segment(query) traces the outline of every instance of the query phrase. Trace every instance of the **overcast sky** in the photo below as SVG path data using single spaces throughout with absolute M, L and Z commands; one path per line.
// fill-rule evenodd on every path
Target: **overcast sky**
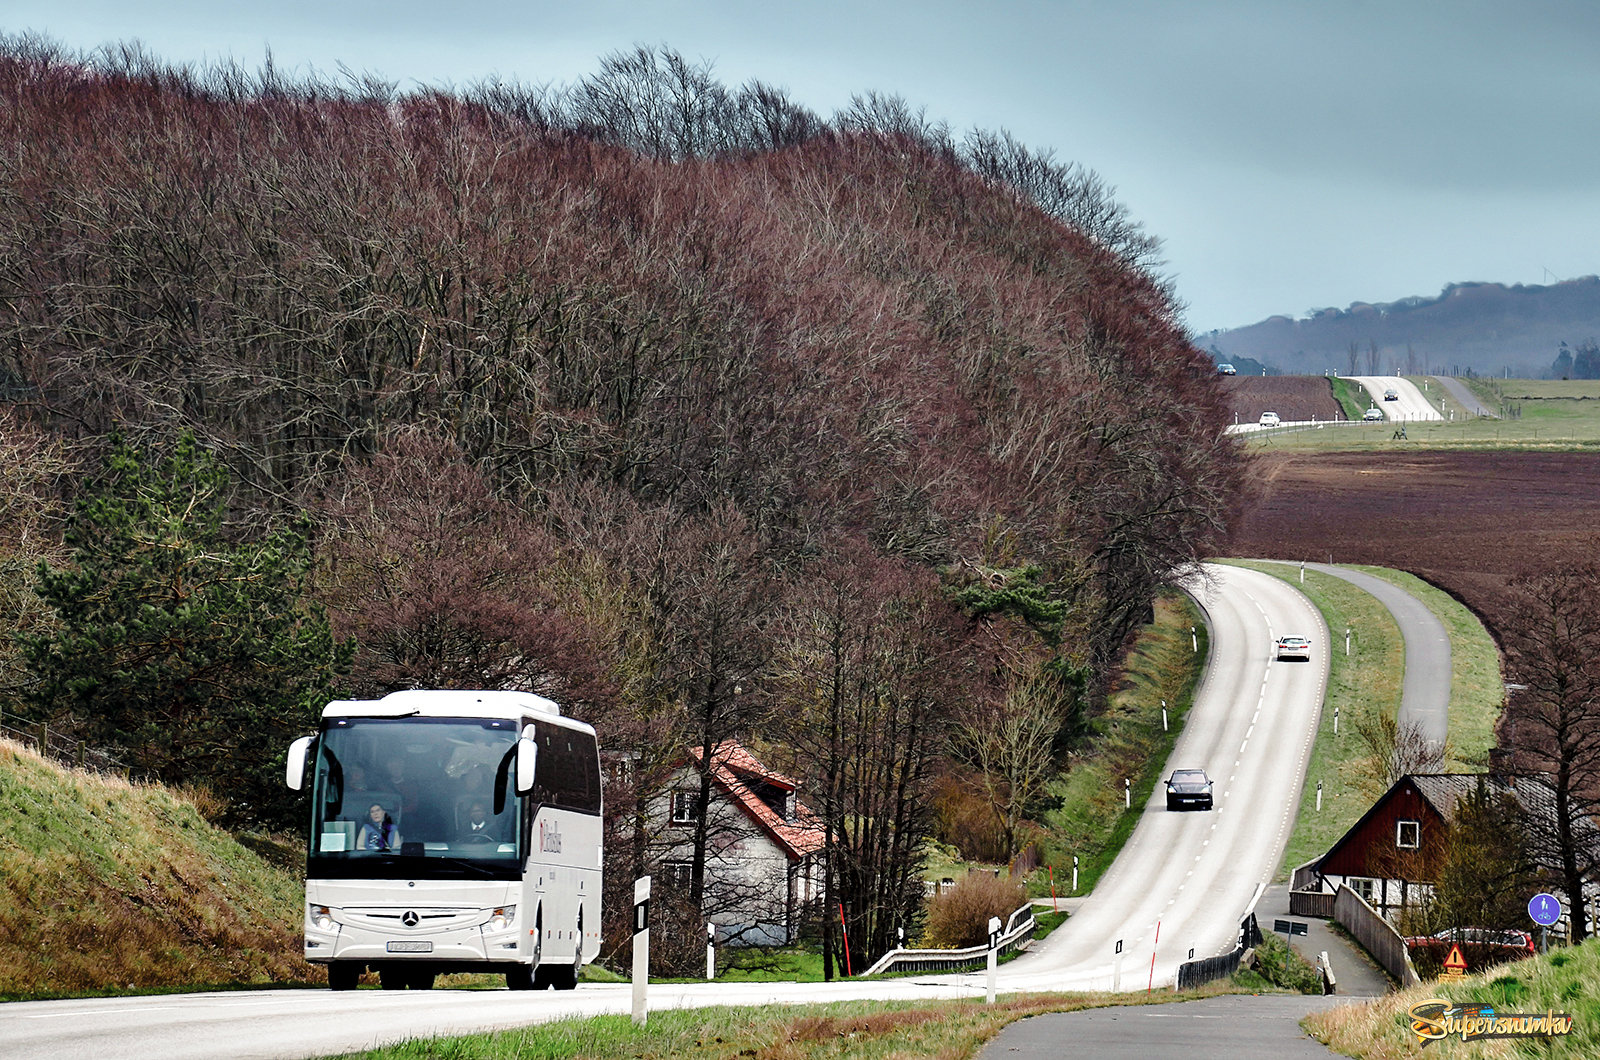
M 270 50 L 281 70 L 336 74 L 340 65 L 412 86 L 465 86 L 492 76 L 529 84 L 570 82 L 596 70 L 600 56 L 638 44 L 670 46 L 732 86 L 760 78 L 826 118 L 868 89 L 901 96 L 960 134 L 974 127 L 1010 130 L 1019 140 L 1100 172 L 1137 219 L 1165 242 L 1166 265 L 1196 333 L 1324 307 L 1434 295 L 1447 283 L 1474 280 L 1535 284 L 1600 272 L 1600 4 L 1592 0 L 1374 0 L 1110 0 L 1106 2 L 813 0 L 797 4 L 672 0 L 458 0 L 451 2 L 320 0 L 0 0 L 0 31 L 37 31 L 74 50 L 137 39 L 155 56 L 178 64 L 230 59 L 255 68 Z

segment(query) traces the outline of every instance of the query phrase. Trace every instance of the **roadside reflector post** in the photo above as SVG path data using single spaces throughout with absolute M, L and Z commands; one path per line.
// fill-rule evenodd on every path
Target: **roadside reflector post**
M 1131 781 L 1129 778 L 1125 778 L 1125 808 L 1131 809 Z
M 1196 627 L 1192 625 L 1191 628 L 1192 650 L 1193 653 L 1197 653 L 1198 649 L 1197 635 L 1197 631 Z
M 715 923 L 708 922 L 706 926 L 707 939 L 706 944 L 706 977 L 708 981 L 714 980 L 716 976 L 715 967 Z
M 1075 894 L 1078 888 L 1078 880 L 1079 858 L 1077 855 L 1073 855 L 1073 866 L 1072 893 Z
M 1299 573 L 1299 579 L 1301 584 L 1304 585 L 1305 565 L 1303 559 L 1300 564 Z
M 1345 632 L 1345 644 L 1347 657 L 1351 652 L 1351 635 L 1352 631 L 1348 626 Z
M 1333 729 L 1334 734 L 1337 735 L 1339 731 L 1339 706 L 1336 704 L 1334 712 Z
M 989 938 L 989 947 L 987 957 L 987 978 L 986 1001 L 989 1005 L 995 1002 L 997 966 L 997 959 L 1002 923 L 998 917 L 993 916 L 988 920 Z
M 1167 703 L 1164 698 L 1161 701 L 1163 730 L 1164 732 L 1168 731 L 1168 714 Z
M 1323 789 L 1323 783 L 1318 780 L 1316 791 L 1316 808 L 1319 813 L 1322 809 Z
M 1123 940 L 1119 939 L 1115 941 L 1115 955 L 1112 991 L 1115 993 L 1120 992 L 1120 984 L 1123 944 Z
M 647 1021 L 647 1005 L 646 994 L 648 979 L 649 953 L 649 929 L 648 910 L 650 894 L 651 877 L 647 875 L 636 879 L 634 890 L 634 928 L 632 962 L 632 1021 L 637 1026 L 644 1026 Z

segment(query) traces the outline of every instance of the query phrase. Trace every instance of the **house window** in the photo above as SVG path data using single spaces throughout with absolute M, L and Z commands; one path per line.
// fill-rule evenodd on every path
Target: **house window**
M 671 820 L 673 824 L 693 824 L 699 820 L 699 793 L 694 791 L 673 792 Z
M 675 891 L 687 891 L 691 885 L 692 877 L 692 863 L 687 861 L 667 861 L 662 866 L 662 877 L 666 888 Z
M 1372 878 L 1354 877 L 1348 877 L 1345 882 L 1354 892 L 1370 904 L 1377 901 L 1379 891 L 1378 880 Z
M 1414 820 L 1397 820 L 1396 825 L 1396 844 L 1398 848 L 1415 849 L 1420 846 L 1420 821 Z

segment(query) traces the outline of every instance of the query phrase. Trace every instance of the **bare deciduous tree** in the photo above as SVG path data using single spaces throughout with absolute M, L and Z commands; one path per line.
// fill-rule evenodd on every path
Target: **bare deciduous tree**
M 1567 897 L 1574 939 L 1587 937 L 1590 915 L 1585 887 L 1600 877 L 1600 832 L 1594 823 L 1600 810 L 1600 565 L 1591 563 L 1525 575 L 1513 581 L 1512 607 L 1502 622 L 1510 680 L 1522 686 L 1513 695 L 1499 727 L 1499 741 L 1516 773 L 1540 778 L 1552 790 L 1553 810 L 1547 822 L 1534 815 L 1526 821 L 1531 850 L 1539 863 L 1554 866 Z

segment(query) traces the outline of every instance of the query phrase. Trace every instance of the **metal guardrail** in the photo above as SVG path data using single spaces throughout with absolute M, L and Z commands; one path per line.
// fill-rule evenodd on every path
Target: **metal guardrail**
M 1267 885 L 1263 882 L 1257 888 L 1240 922 L 1240 929 L 1235 948 L 1231 951 L 1212 957 L 1194 960 L 1180 964 L 1175 980 L 1175 989 L 1181 990 L 1194 988 L 1217 979 L 1225 978 L 1237 970 L 1246 952 L 1263 941 L 1263 936 L 1258 924 L 1255 909 Z
M 974 970 L 986 964 L 989 948 L 986 944 L 960 949 L 919 949 L 897 948 L 886 953 L 862 974 L 871 975 L 889 972 L 948 972 Z M 998 953 L 1002 955 L 1026 948 L 1031 943 L 1036 927 L 1033 905 L 1029 903 L 1011 914 L 999 938 Z

